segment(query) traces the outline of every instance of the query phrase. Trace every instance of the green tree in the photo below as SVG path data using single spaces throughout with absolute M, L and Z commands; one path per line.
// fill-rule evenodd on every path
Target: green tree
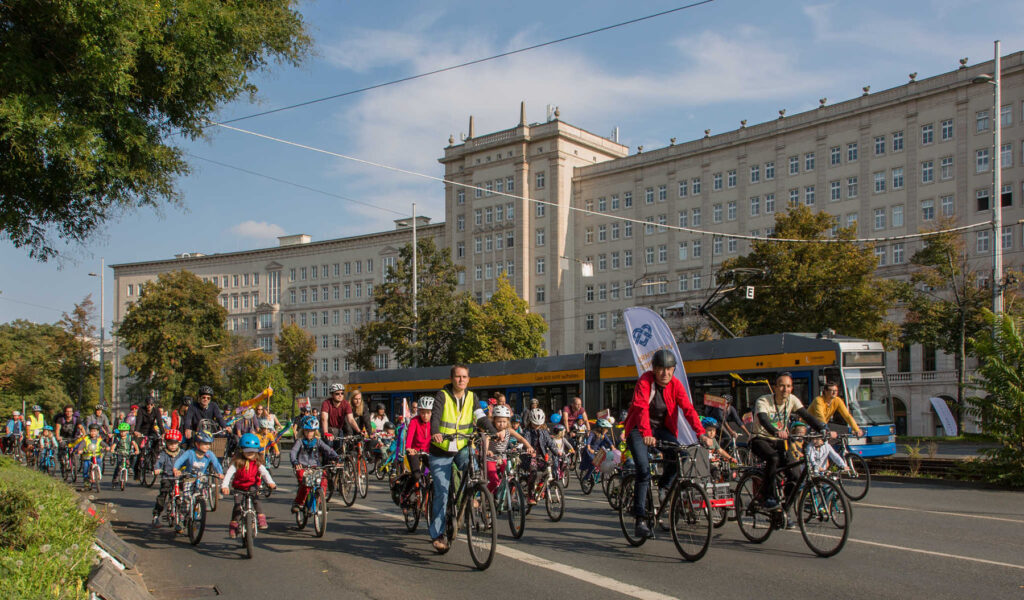
M 256 396 L 264 389 L 260 384 L 263 379 L 263 375 L 272 359 L 270 355 L 259 349 L 253 347 L 253 339 L 238 336 L 230 335 L 229 350 L 222 360 L 221 369 L 224 375 L 225 398 L 235 405 Z
M 59 326 L 51 324 L 36 324 L 21 319 L 0 325 L 0 414 L 9 415 L 11 410 L 22 410 L 23 406 L 40 405 L 49 420 L 59 408 L 70 402 L 61 374 L 63 366 L 59 349 L 67 335 Z
M 279 419 L 283 425 L 287 426 L 285 416 L 293 417 L 292 407 L 293 395 L 281 364 L 273 364 L 261 373 L 256 386 L 260 391 L 270 386 L 274 391 L 270 402 L 271 412 L 279 416 Z
M 91 294 L 85 297 L 81 303 L 75 305 L 71 313 L 64 313 L 59 325 L 64 329 L 66 335 L 62 336 L 59 350 L 62 361 L 62 377 L 67 395 L 75 399 L 76 405 L 80 410 L 91 404 L 95 397 L 91 395 L 92 390 L 98 391 L 98 385 L 94 382 L 98 378 L 99 368 L 98 361 L 93 359 L 93 339 L 97 329 L 91 322 L 95 312 Z
M 313 356 L 316 350 L 316 340 L 314 336 L 305 332 L 302 328 L 292 323 L 283 327 L 276 340 L 279 365 L 292 395 L 292 401 L 297 394 L 304 393 L 312 381 L 312 364 Z
M 219 289 L 214 283 L 204 282 L 192 273 L 182 270 L 159 275 L 157 280 L 144 286 L 138 301 L 129 308 L 117 331 L 120 342 L 129 350 L 123 361 L 134 377 L 151 388 L 161 391 L 165 397 L 177 398 L 189 393 L 193 396 L 200 385 L 216 385 L 220 378 L 219 369 L 222 357 L 228 349 L 229 339 L 224 324 L 227 312 L 218 302 Z
M 111 2 L 107 0 L 6 0 L 0 4 L 0 158 L 0 234 L 43 261 L 57 254 L 55 239 L 81 243 L 110 218 L 135 208 L 179 202 L 173 180 L 189 171 L 181 149 L 172 144 L 172 138 L 198 139 L 219 106 L 258 90 L 250 77 L 273 61 L 297 65 L 311 45 L 295 0 L 237 1 L 181 0 L 169 2 Z
M 968 399 L 967 412 L 982 419 L 984 431 L 994 437 L 1000 446 L 981 451 L 989 456 L 991 463 L 984 471 L 991 481 L 1017 486 L 1024 486 L 1024 341 L 1017 318 L 1005 313 L 997 316 L 986 309 L 983 313 L 986 324 L 993 333 L 985 331 L 970 340 L 980 363 L 972 386 L 985 393 Z
M 468 358 L 470 362 L 502 361 L 547 356 L 543 336 L 549 326 L 539 314 L 529 312 L 529 303 L 517 295 L 504 274 L 498 279 L 496 289 L 490 300 L 483 304 L 472 327 L 472 344 L 467 350 L 477 352 Z
M 761 269 L 766 275 L 756 285 L 756 300 L 751 301 L 739 294 L 731 294 L 720 305 L 715 314 L 738 335 L 758 335 L 790 331 L 817 332 L 831 328 L 845 335 L 880 341 L 890 348 L 898 345 L 898 326 L 886 320 L 886 312 L 894 306 L 897 289 L 893 283 L 876 276 L 877 259 L 873 256 L 873 246 L 854 244 L 855 227 L 837 228 L 836 242 L 822 243 L 754 241 L 751 254 L 725 261 L 718 274 L 719 280 L 729 277 L 733 268 Z M 814 213 L 806 206 L 801 205 L 777 214 L 774 237 L 787 239 L 826 240 L 837 225 L 837 217 L 824 212 Z

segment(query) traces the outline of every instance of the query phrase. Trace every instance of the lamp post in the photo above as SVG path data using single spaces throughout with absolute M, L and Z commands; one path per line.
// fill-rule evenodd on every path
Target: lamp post
M 994 45 L 993 75 L 984 74 L 976 77 L 971 81 L 975 83 L 988 83 L 993 85 L 993 179 L 993 208 L 992 225 L 994 236 L 993 267 L 992 288 L 993 292 L 992 309 L 995 314 L 1001 314 L 1003 307 L 1003 259 L 1002 236 L 1002 202 L 1001 197 L 1002 183 L 1001 168 L 1001 71 L 1000 40 L 995 40 Z
M 105 351 L 104 347 L 105 337 L 105 301 L 104 268 L 104 258 L 101 257 L 101 268 L 99 274 L 93 273 L 89 273 L 90 276 L 99 277 L 100 281 L 100 350 L 99 391 L 99 406 L 105 405 Z

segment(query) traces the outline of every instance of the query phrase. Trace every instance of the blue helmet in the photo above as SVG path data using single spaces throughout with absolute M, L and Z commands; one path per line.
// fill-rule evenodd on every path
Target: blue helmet
M 478 408 L 482 409 L 483 410 L 487 410 L 488 406 L 487 402 L 483 400 L 482 400 L 478 402 Z
M 319 421 L 314 415 L 308 415 L 302 419 L 302 430 L 318 430 L 320 426 Z
M 246 433 L 240 438 L 239 446 L 244 450 L 249 449 L 258 450 L 262 447 L 259 439 L 254 433 Z
M 196 442 L 201 443 L 213 444 L 213 438 L 208 432 L 202 431 L 204 432 L 199 432 L 196 436 Z
M 561 413 L 557 413 L 552 414 L 550 420 L 553 424 L 557 424 L 561 422 L 562 418 L 562 417 Z
M 701 423 L 705 428 L 709 427 L 713 427 L 717 428 L 718 422 L 716 418 L 706 416 L 701 418 Z

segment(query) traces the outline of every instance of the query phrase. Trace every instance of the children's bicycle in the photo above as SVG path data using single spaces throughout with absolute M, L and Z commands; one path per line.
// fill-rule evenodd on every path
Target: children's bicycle
M 130 455 L 119 452 L 113 453 L 113 471 L 112 486 L 121 490 L 119 491 L 124 491 L 128 476 L 128 466 Z
M 862 500 L 867 494 L 870 488 L 871 480 L 870 471 L 866 460 L 860 455 L 852 451 L 849 444 L 849 435 L 840 435 L 838 452 L 846 463 L 847 469 L 841 472 L 838 479 L 840 487 L 849 499 L 853 501 Z
M 242 497 L 241 512 L 239 519 L 239 536 L 245 549 L 247 558 L 253 558 L 255 547 L 255 539 L 257 535 L 258 528 L 257 515 L 255 508 L 255 502 L 259 495 L 259 487 L 254 485 L 250 489 L 238 492 Z
M 48 447 L 39 451 L 39 456 L 37 460 L 37 467 L 43 472 L 49 475 L 55 474 L 56 466 L 55 453 L 53 447 Z
M 89 457 L 84 459 L 85 463 L 82 465 L 88 464 L 88 478 L 82 482 L 87 484 L 86 490 L 91 491 L 93 488 L 97 492 L 101 491 L 100 484 L 102 477 L 101 467 L 100 466 L 102 462 L 102 455 Z
M 326 495 L 327 479 L 324 468 L 310 466 L 303 470 L 303 482 L 307 490 L 305 502 L 295 515 L 297 528 L 304 529 L 309 519 L 312 518 L 315 537 L 321 537 L 325 534 L 328 505 Z
M 393 489 L 396 498 L 396 502 L 402 510 L 404 522 L 409 533 L 415 532 L 421 519 L 428 518 L 431 499 L 432 479 L 429 472 L 429 468 L 425 468 L 417 479 L 413 473 L 406 473 L 396 479 Z M 412 480 L 411 488 L 407 493 L 403 493 L 410 480 Z
M 458 486 L 449 485 L 446 513 L 446 537 L 448 541 L 446 552 L 450 549 L 458 531 L 460 522 L 464 521 L 470 556 L 477 569 L 486 570 L 492 563 L 496 548 L 497 535 L 494 520 L 495 511 L 494 501 L 478 468 L 479 460 L 480 434 L 456 434 L 443 435 L 445 442 L 467 440 L 469 444 L 469 457 L 466 468 L 460 472 L 461 477 Z M 453 483 L 458 469 L 453 468 Z
M 552 522 L 559 522 L 564 515 L 565 505 L 565 492 L 560 481 L 554 476 L 552 462 L 547 454 L 544 458 L 537 457 L 535 458 L 523 453 L 520 458 L 520 478 L 525 490 L 528 485 L 527 479 L 528 474 L 522 466 L 530 464 L 531 457 L 538 462 L 536 482 L 533 490 L 527 491 L 532 493 L 532 497 L 544 501 L 547 514 Z M 527 502 L 526 509 L 527 516 L 531 511 L 533 506 Z
M 181 495 L 181 518 L 191 544 L 198 545 L 205 530 L 206 518 L 206 499 L 210 485 L 209 475 L 203 474 L 195 478 L 186 478 L 183 485 L 184 489 Z
M 516 475 L 518 468 L 518 453 L 508 452 L 494 457 L 498 462 L 503 456 L 505 460 L 497 463 L 501 466 L 499 474 L 500 482 L 494 493 L 495 507 L 499 515 L 503 513 L 507 515 L 511 535 L 516 539 L 522 538 L 525 527 L 525 520 L 528 510 L 522 484 Z

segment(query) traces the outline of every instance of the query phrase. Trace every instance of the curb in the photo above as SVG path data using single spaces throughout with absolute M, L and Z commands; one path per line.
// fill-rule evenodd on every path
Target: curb
M 903 476 L 883 476 L 871 474 L 871 481 L 899 483 L 911 483 L 937 487 L 944 487 L 966 489 L 976 489 L 993 490 L 1013 492 L 1022 492 L 1024 490 L 1006 487 L 984 482 L 967 481 L 963 480 L 939 479 Z
M 96 531 L 93 545 L 101 559 L 86 579 L 86 588 L 92 596 L 106 600 L 155 600 L 147 588 L 141 574 L 135 567 L 137 553 L 116 534 L 110 525 L 98 512 L 92 501 L 85 494 L 80 494 L 78 506 L 83 513 L 101 522 Z

